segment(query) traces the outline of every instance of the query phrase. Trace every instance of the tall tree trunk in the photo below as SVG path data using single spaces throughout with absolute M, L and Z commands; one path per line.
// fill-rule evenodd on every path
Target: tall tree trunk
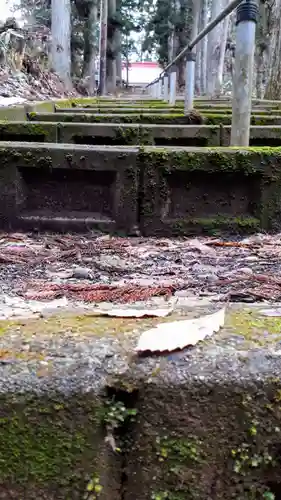
M 97 52 L 96 41 L 97 23 L 98 9 L 97 0 L 91 0 L 89 7 L 88 15 L 85 21 L 84 32 L 84 52 L 83 69 L 82 73 L 83 77 L 89 77 L 89 82 L 88 89 L 90 94 L 94 94 L 95 84 L 95 80 L 96 60 Z
M 171 22 L 168 22 L 170 30 L 170 33 L 168 39 L 168 63 L 170 63 L 172 61 L 175 56 L 175 31 L 174 27 Z
M 225 57 L 227 38 L 228 34 L 229 22 L 229 16 L 227 16 L 222 23 L 222 30 L 221 37 L 219 45 L 219 57 L 217 73 L 216 81 L 215 86 L 215 93 L 218 98 L 221 93 L 223 82 L 223 74 Z M 224 5 L 223 7 L 227 6 L 230 0 L 226 0 Z
M 200 91 L 201 95 L 206 93 L 206 88 L 207 66 L 207 55 L 208 39 L 206 35 L 203 40 L 200 43 L 200 50 L 201 54 L 200 63 Z M 201 17 L 201 29 L 202 29 L 207 25 L 208 21 L 208 0 L 202 0 Z
M 269 76 L 268 81 L 266 86 L 265 97 L 267 99 L 272 99 L 281 100 L 281 0 L 275 0 L 272 11 L 273 24 L 272 28 L 270 57 Z
M 106 74 L 107 52 L 107 33 L 108 11 L 108 0 L 101 0 L 100 11 L 100 31 L 99 54 L 100 58 L 99 67 L 99 89 L 100 95 L 106 95 Z
M 262 99 L 264 95 L 266 78 L 268 69 L 270 37 L 271 37 L 272 33 L 270 33 L 270 26 L 273 20 L 271 17 L 271 10 L 269 7 L 268 3 L 260 2 L 259 9 L 260 16 L 259 17 L 259 21 L 257 25 L 256 40 L 256 50 L 255 54 L 256 72 L 256 96 L 258 99 Z M 274 3 L 271 5 L 274 6 Z
M 107 44 L 108 42 L 107 51 L 107 89 L 110 93 L 114 93 L 116 90 L 116 24 L 111 22 L 116 15 L 116 0 L 108 0 L 108 31 L 107 35 L 108 37 Z
M 70 0 L 52 0 L 51 5 L 51 19 L 52 41 L 52 65 L 54 70 L 60 77 L 69 90 L 71 87 L 71 22 L 71 9 Z
M 220 23 L 209 33 L 208 38 L 208 51 L 207 74 L 207 94 L 211 97 L 213 97 L 215 93 L 215 87 L 220 55 L 219 45 L 221 38 L 222 28 Z M 221 12 L 222 8 L 222 0 L 212 0 L 212 4 L 211 17 L 212 20 Z
M 116 65 L 116 85 L 122 86 L 122 37 L 121 28 L 118 26 L 116 26 L 115 33 L 115 43 Z M 120 15 L 121 3 L 123 2 L 120 0 L 116 0 L 116 13 Z
M 122 36 L 121 32 L 117 27 L 116 32 L 116 80 L 121 87 L 122 83 Z
M 199 28 L 199 23 L 201 7 L 201 0 L 193 0 L 192 9 L 192 25 L 191 36 L 191 40 L 195 38 L 197 36 Z M 197 46 L 195 46 L 193 50 L 193 51 L 196 55 L 195 72 L 195 86 L 196 90 L 199 90 L 197 84 L 197 80 L 196 75 L 200 73 L 197 70 L 199 64 L 200 54 L 200 52 Z

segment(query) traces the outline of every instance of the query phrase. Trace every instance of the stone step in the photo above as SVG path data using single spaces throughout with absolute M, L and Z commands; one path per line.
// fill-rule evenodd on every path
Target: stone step
M 280 318 L 265 317 L 264 312 L 268 305 L 228 305 L 225 325 L 220 331 L 191 349 L 140 358 L 135 355 L 135 348 L 141 332 L 167 320 L 161 318 L 134 320 L 96 317 L 93 309 L 80 312 L 66 311 L 38 319 L 0 322 L 2 342 L 10 356 L 0 366 L 1 418 L 1 432 L 0 436 L 1 464 L 0 492 L 3 499 L 52 499 L 147 500 L 169 500 L 208 499 L 221 500 L 257 498 L 279 498 L 280 486 Z M 202 305 L 188 297 L 167 321 L 172 321 L 202 316 L 218 310 L 222 305 L 206 302 Z M 167 308 L 163 300 L 159 306 Z
M 104 102 L 91 102 L 93 103 L 81 102 L 79 105 L 74 102 L 70 104 L 73 109 L 86 108 L 94 109 L 113 108 L 129 108 L 127 109 L 136 108 L 152 108 L 156 109 L 160 108 L 172 108 L 167 102 L 160 101 L 148 102 L 147 103 L 143 102 L 130 103 L 126 102 L 115 102 L 113 101 L 108 103 Z M 231 101 L 221 102 L 214 103 L 213 101 L 198 102 L 194 101 L 194 108 L 204 108 L 206 107 L 226 109 L 231 109 L 232 105 Z M 281 104 L 272 104 L 264 102 L 260 102 L 256 103 L 252 103 L 252 108 L 273 109 L 280 109 Z M 53 109 L 57 110 L 64 109 L 69 107 L 67 102 L 65 105 L 60 104 L 56 104 Z M 177 102 L 172 107 L 184 109 L 184 102 Z
M 84 113 L 74 112 L 70 113 L 66 112 L 57 112 L 55 113 L 29 113 L 27 118 L 31 121 L 46 121 L 99 123 L 138 123 L 173 124 L 196 124 L 201 119 L 196 115 L 185 116 L 181 113 L 173 114 L 157 114 L 149 113 L 141 115 L 139 114 L 114 114 Z M 281 125 L 281 116 L 277 116 L 269 114 L 261 115 L 256 114 L 251 116 L 251 123 L 254 125 Z M 227 125 L 231 125 L 231 116 L 220 113 L 205 113 L 203 116 L 205 125 L 216 125 L 221 123 Z
M 187 235 L 205 232 L 212 234 L 219 231 L 243 233 L 280 228 L 278 200 L 281 173 L 280 166 L 280 151 L 269 148 L 242 150 L 231 148 L 191 148 L 170 147 L 164 149 L 155 147 L 90 146 L 80 145 L 1 142 L 0 147 L 2 173 L 0 187 L 0 223 L 2 228 L 37 230 L 75 231 L 98 228 L 109 232 L 122 231 L 127 234 L 133 234 L 138 225 L 142 234 L 152 236 Z
M 96 108 L 88 107 L 86 108 L 78 107 L 76 108 L 56 108 L 56 112 L 60 113 L 62 109 L 63 109 L 63 113 L 78 113 L 87 114 L 91 113 L 98 114 L 135 114 L 139 115 L 154 114 L 184 114 L 184 109 L 179 107 L 167 108 L 160 108 L 146 107 L 138 108 L 134 107 L 128 108 L 119 107 L 103 108 Z M 205 107 L 196 109 L 203 115 L 211 113 L 226 114 L 232 114 L 232 108 L 218 108 Z M 253 108 L 254 114 L 263 115 L 268 115 L 281 116 L 281 109 L 269 109 Z
M 230 146 L 231 126 L 193 125 L 154 125 L 148 124 L 144 126 L 139 124 L 115 125 L 110 123 L 102 124 L 78 123 L 28 122 L 12 122 L 0 124 L 0 141 L 5 141 L 67 143 L 97 145 L 136 145 L 177 146 Z M 251 126 L 250 133 L 250 146 L 260 146 L 281 147 L 281 126 Z
M 30 230 L 59 230 L 57 231 L 100 229 L 106 231 L 124 230 L 128 232 L 137 225 L 137 197 L 138 183 L 137 148 L 106 147 L 54 144 L 0 142 L 0 153 L 2 172 L 0 186 L 0 226 L 14 229 L 19 228 Z

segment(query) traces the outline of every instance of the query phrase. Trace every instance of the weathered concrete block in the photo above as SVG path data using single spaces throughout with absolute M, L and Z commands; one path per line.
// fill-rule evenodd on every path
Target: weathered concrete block
M 138 115 L 155 113 L 155 108 L 145 107 L 141 108 L 141 107 L 109 107 L 85 108 L 87 107 L 80 108 L 75 108 L 75 113 L 83 113 L 83 114 L 92 112 L 102 114 L 138 114 Z M 157 113 L 163 114 L 176 113 L 183 113 L 183 108 L 169 108 L 157 108 Z M 63 111 L 65 113 L 69 113 L 73 114 L 74 110 L 73 108 L 64 108 Z M 58 108 L 57 111 L 60 112 L 60 108 Z
M 161 124 L 165 125 L 169 124 L 173 125 L 180 124 L 191 125 L 200 124 L 199 115 L 195 115 L 185 116 L 181 113 L 171 113 L 167 114 L 163 113 L 156 114 L 150 113 L 139 115 L 141 114 L 124 114 L 112 113 L 114 114 L 84 113 L 75 112 L 71 113 L 58 112 L 54 113 L 28 113 L 28 119 L 32 121 L 57 122 L 101 123 L 118 123 Z M 231 116 L 220 113 L 205 113 L 203 117 L 205 125 L 231 125 Z M 251 121 L 252 125 L 281 125 L 281 116 L 264 115 L 252 115 Z
M 194 120 L 180 113 L 174 114 L 149 114 L 145 115 L 133 114 L 126 115 L 126 114 L 113 114 L 75 113 L 77 112 L 70 113 L 59 112 L 55 113 L 30 113 L 27 118 L 32 121 L 70 122 L 89 123 L 133 123 L 169 124 L 193 124 Z M 229 117 L 224 117 L 227 123 L 229 123 Z M 216 120 L 214 119 L 212 114 L 212 121 Z
M 128 126 L 116 125 L 109 123 L 101 124 L 79 123 L 60 123 L 58 126 L 58 133 L 59 141 L 63 143 L 112 145 L 136 145 L 140 144 L 140 126 L 137 124 Z
M 10 141 L 33 142 L 57 142 L 57 124 L 48 122 L 46 123 L 41 122 L 37 124 L 26 121 L 13 121 L 9 122 L 0 122 L 0 141 Z
M 165 127 L 158 125 L 137 125 L 139 124 L 118 125 L 110 124 L 60 123 L 58 129 L 59 142 L 81 144 L 126 145 L 126 144 L 166 146 L 220 146 L 220 126 L 188 126 L 166 125 Z
M 273 125 L 261 125 L 263 126 L 252 125 L 250 129 L 250 146 L 259 147 L 281 147 L 281 126 Z M 230 145 L 231 126 L 222 126 L 220 129 L 221 141 L 221 145 L 226 146 Z
M 26 113 L 35 112 L 54 112 L 55 110 L 55 101 L 44 101 L 40 102 L 34 102 L 26 104 L 25 103 L 25 107 Z
M 102 424 L 103 408 L 102 395 L 92 390 L 81 390 L 81 379 L 77 381 L 77 392 L 66 393 L 68 388 L 75 384 L 72 376 L 56 376 L 56 382 L 50 373 L 49 380 L 44 377 L 41 384 L 37 378 L 37 388 L 22 366 L 22 376 L 25 380 L 20 382 L 20 375 L 15 375 L 18 370 L 11 370 L 11 378 L 15 382 L 7 382 L 5 387 L 1 384 L 0 402 L 1 406 L 0 467 L 0 499 L 5 500 L 39 500 L 76 500 L 98 498 L 102 500 L 121 500 L 120 491 L 121 470 L 119 457 L 115 456 L 105 442 L 105 430 Z M 38 368 L 38 379 L 44 373 Z
M 280 227 L 280 210 L 278 201 L 280 193 L 281 148 L 260 150 L 248 149 L 219 149 L 209 150 L 197 148 L 171 150 L 147 149 L 139 153 L 139 160 L 142 178 L 141 209 L 140 219 L 142 232 L 146 235 L 190 234 L 202 231 L 213 232 L 218 230 L 235 231 L 253 231 Z
M 24 106 L 22 105 L 23 106 L 18 106 L 4 107 L 0 107 L 0 121 L 8 121 L 6 120 L 13 121 L 21 121 L 26 120 L 26 111 Z
M 155 125 L 151 124 L 137 125 L 139 124 L 116 125 L 108 123 L 104 124 L 68 123 L 60 123 L 58 129 L 59 141 L 63 143 L 117 145 L 139 145 L 172 146 L 229 146 L 231 126 L 193 125 Z M 281 127 L 275 126 L 251 126 L 250 133 L 250 146 L 281 146 Z
M 29 122 L 22 122 L 0 122 L 0 140 L 5 141 L 38 142 L 53 142 L 100 145 L 140 145 L 173 146 L 229 146 L 231 126 L 205 125 L 165 125 L 165 126 L 149 124 L 142 125 L 138 124 L 116 125 L 109 123 L 101 124 L 77 123 Z M 281 126 L 251 126 L 250 133 L 250 146 L 266 146 L 277 147 L 281 146 Z
M 192 348 L 173 353 L 137 358 L 133 352 L 139 332 L 165 319 L 126 320 L 119 318 L 96 318 L 92 316 L 67 314 L 23 322 L 1 322 L 1 343 L 10 355 L 0 366 L 1 429 L 0 438 L 0 499 L 5 500 L 67 500 L 222 500 L 279 499 L 281 489 L 280 453 L 281 439 L 280 419 L 281 375 L 280 340 L 281 318 L 266 317 L 258 306 L 241 307 L 230 305 L 227 310 L 225 327 L 212 337 Z M 198 308 L 194 304 L 174 312 L 170 320 L 199 316 L 214 310 L 214 304 Z M 29 349 L 23 352 L 22 345 L 28 345 Z
M 85 146 L 46 144 L 20 144 L 2 143 L 0 147 L 1 169 L 0 196 L 0 214 L 2 226 L 66 230 L 70 229 L 83 230 L 92 227 L 98 227 L 108 230 L 128 230 L 137 224 L 137 200 L 138 180 L 136 159 L 138 151 L 134 149 Z

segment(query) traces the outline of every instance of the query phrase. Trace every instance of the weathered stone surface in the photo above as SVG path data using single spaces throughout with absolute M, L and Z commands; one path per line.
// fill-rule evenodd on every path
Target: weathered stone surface
M 89 124 L 61 123 L 59 126 L 59 138 L 60 142 L 77 143 L 110 144 L 108 145 L 127 144 L 149 144 L 159 146 L 167 146 L 171 145 L 194 146 L 198 145 L 205 146 L 209 145 L 216 146 L 220 145 L 220 127 L 208 126 L 186 126 L 166 125 L 165 127 L 158 125 L 146 125 L 144 126 L 136 124 L 124 125 L 116 125 L 108 123 L 104 124 Z
M 53 142 L 100 145 L 135 145 L 178 146 L 229 146 L 231 126 L 207 125 L 167 125 L 163 126 L 150 124 L 143 125 L 137 124 L 117 125 L 109 123 L 92 124 L 88 123 L 65 123 L 13 121 L 8 123 L 0 123 L 0 140 L 6 141 L 37 142 Z M 250 146 L 281 146 L 281 126 L 252 126 L 250 132 Z
M 176 124 L 188 124 L 193 125 L 198 123 L 198 117 L 185 116 L 179 111 L 176 113 L 157 113 L 157 109 L 155 113 L 137 114 L 125 114 L 113 113 L 109 114 L 103 113 L 89 113 L 70 112 L 42 113 L 28 113 L 28 119 L 32 121 L 51 121 L 89 123 L 127 123 Z M 231 115 L 213 109 L 213 113 L 203 113 L 204 124 L 209 125 L 217 125 L 221 124 L 226 125 L 231 125 Z M 268 114 L 261 115 L 256 114 L 251 117 L 251 125 L 281 125 L 281 117 Z
M 26 113 L 25 108 L 22 104 L 22 106 L 18 105 L 20 106 L 6 107 L 0 107 L 0 120 L 3 121 L 12 120 L 10 121 L 19 120 L 25 120 L 26 118 Z
M 57 143 L 57 123 L 45 123 L 41 122 L 37 124 L 24 121 L 12 121 L 10 122 L 0 123 L 0 141 L 10 141 L 33 142 L 50 142 Z
M 270 229 L 279 227 L 279 184 L 281 153 L 280 149 L 256 150 L 252 149 L 241 151 L 233 149 L 207 150 L 196 148 L 169 150 L 147 148 L 139 154 L 139 161 L 143 172 L 141 216 L 141 229 L 145 235 L 152 235 L 163 234 L 170 235 L 195 233 L 203 229 L 214 232 L 218 230 L 235 231 L 254 231 L 258 229 Z
M 137 150 L 122 148 L 111 148 L 88 146 L 72 146 L 53 144 L 14 144 L 2 142 L 0 149 L 1 167 L 0 204 L 1 224 L 12 227 L 19 226 L 31 229 L 38 228 L 43 228 L 67 230 L 67 228 L 85 229 L 85 227 L 100 227 L 108 230 L 121 229 L 128 231 L 137 222 Z
M 246 309 L 239 305 L 229 307 L 224 328 L 217 334 L 193 348 L 166 355 L 137 358 L 133 354 L 139 332 L 158 322 L 198 316 L 221 307 L 210 304 L 198 307 L 193 304 L 175 312 L 171 318 L 135 320 L 66 315 L 22 322 L 1 322 L 1 347 L 11 352 L 11 363 L 0 364 L 1 419 L 0 448 L 0 495 L 3 500 L 18 499 L 82 499 L 91 478 L 102 488 L 98 497 L 103 500 L 200 499 L 262 499 L 280 495 L 280 393 L 281 389 L 280 318 L 267 317 L 263 311 L 267 306 L 252 306 Z M 104 441 L 111 431 L 114 439 Z M 122 452 L 111 450 L 114 443 Z

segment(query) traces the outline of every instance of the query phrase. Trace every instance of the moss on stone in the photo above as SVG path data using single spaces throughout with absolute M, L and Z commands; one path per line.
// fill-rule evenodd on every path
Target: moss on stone
M 220 236 L 224 233 L 230 233 L 245 234 L 252 233 L 260 229 L 260 220 L 254 217 L 246 216 L 235 217 L 218 215 L 219 216 L 190 218 L 177 220 L 171 223 L 171 230 L 174 235 L 178 234 L 184 235 L 189 234 L 189 235 L 201 233 L 208 234 L 214 236 Z
M 45 124 L 40 122 L 36 123 L 28 122 L 0 122 L 0 136 L 4 136 L 2 140 L 5 140 L 5 136 L 12 135 L 18 136 L 18 140 L 20 140 L 22 136 L 30 135 L 31 136 L 43 136 L 45 141 L 52 142 L 57 142 L 57 125 L 49 123 Z
M 256 309 L 245 308 L 230 312 L 227 318 L 224 335 L 228 335 L 231 332 L 245 337 L 245 343 L 243 347 L 244 349 L 248 343 L 248 347 L 258 346 L 262 347 L 271 345 L 281 341 L 281 318 L 275 317 L 268 317 L 263 315 Z
M 78 337 L 80 340 L 83 338 L 110 336 L 123 338 L 123 336 L 132 332 L 141 331 L 154 325 L 160 322 L 170 321 L 171 317 L 178 318 L 178 314 L 164 318 L 116 318 L 95 316 L 94 312 L 90 314 L 76 315 L 67 313 L 58 315 L 51 316 L 47 318 L 30 319 L 18 321 L 4 320 L 0 322 L 0 336 L 7 335 L 13 335 L 13 331 L 20 331 L 20 335 L 26 339 L 32 339 L 36 334 L 38 339 L 45 336 L 66 335 L 74 338 Z M 38 357 L 45 353 L 38 351 Z
M 200 230 L 218 235 L 219 230 L 239 232 L 252 232 L 256 230 L 273 228 L 278 220 L 278 199 L 281 191 L 280 170 L 281 148 L 204 148 L 179 150 L 143 148 L 140 152 L 138 162 L 144 174 L 144 188 L 142 194 L 142 201 L 141 214 L 143 218 L 143 230 L 147 229 L 149 221 L 153 221 L 154 231 L 163 231 L 167 234 L 166 230 L 172 234 L 193 234 Z M 258 207 L 255 212 L 239 216 L 222 214 L 206 217 L 198 213 L 198 217 L 181 218 L 167 222 L 161 220 L 158 206 L 165 206 L 169 193 L 168 181 L 170 176 L 179 171 L 186 171 L 192 177 L 192 173 L 204 172 L 216 175 L 235 175 L 254 176 L 253 180 L 260 183 L 260 199 L 255 201 Z M 156 221 L 159 227 L 155 227 Z
M 0 110 L 0 119 L 1 121 L 5 121 L 9 120 L 10 121 L 14 121 L 25 120 L 26 118 L 26 114 L 25 107 L 23 106 L 17 106 L 13 107 L 1 107 Z
M 55 498 L 64 500 L 68 498 L 79 499 L 83 498 L 89 479 L 99 467 L 99 448 L 102 444 L 102 435 L 100 435 L 100 413 L 101 403 L 93 394 L 83 395 L 77 395 L 67 398 L 57 394 L 42 397 L 31 395 L 8 394 L 1 397 L 0 469 L 0 488 L 6 490 L 8 495 L 9 490 L 18 492 L 17 498 L 22 498 L 25 491 L 29 499 L 42 498 L 54 498 L 50 496 L 55 493 Z M 49 492 L 49 497 L 45 496 Z

